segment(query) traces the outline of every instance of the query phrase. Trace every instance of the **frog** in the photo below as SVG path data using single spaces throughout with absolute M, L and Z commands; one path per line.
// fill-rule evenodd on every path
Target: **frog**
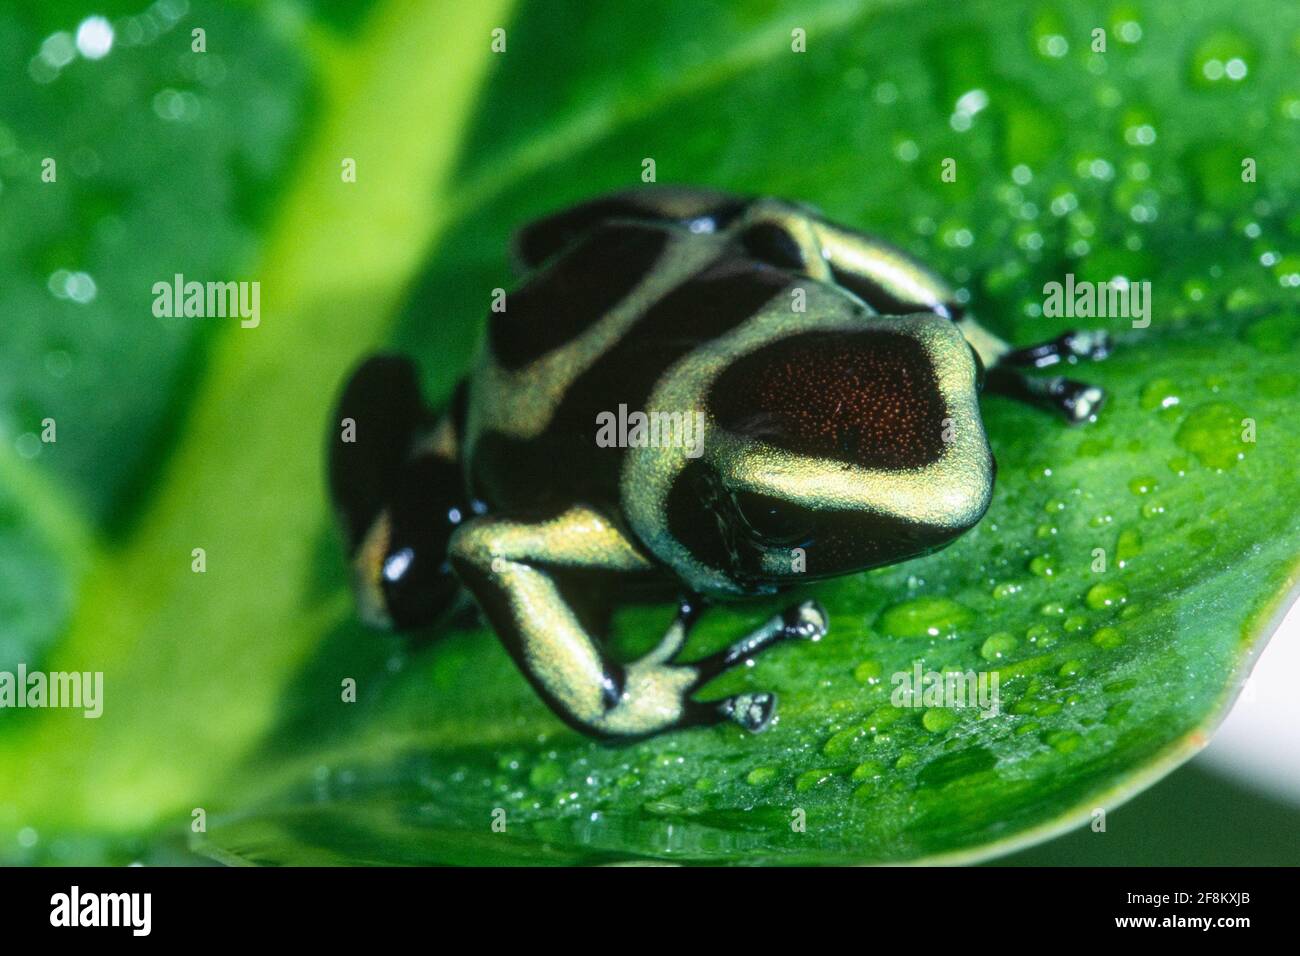
M 381 353 L 362 361 L 343 387 L 328 430 L 328 486 L 345 542 L 359 616 L 377 627 L 418 632 L 468 607 L 476 608 L 541 699 L 571 728 L 606 741 L 635 740 L 670 731 L 726 723 L 759 733 L 777 714 L 775 693 L 751 689 L 710 701 L 700 693 L 710 681 L 782 644 L 813 645 L 829 632 L 829 615 L 815 599 L 795 601 L 718 652 L 687 660 L 685 652 L 694 624 L 715 604 L 781 595 L 807 583 L 909 561 L 945 548 L 979 522 L 991 504 L 996 465 L 980 414 L 981 393 L 1001 394 L 1046 408 L 1071 425 L 1094 421 L 1105 397 L 1102 388 L 1042 370 L 1106 357 L 1112 345 L 1103 331 L 1071 331 L 1029 347 L 1014 347 L 977 322 L 939 273 L 888 241 L 837 223 L 803 202 L 688 186 L 658 186 L 613 192 L 546 215 L 517 230 L 509 253 L 521 281 L 490 310 L 477 355 L 440 411 L 425 403 L 417 365 L 402 355 Z M 676 611 L 653 649 L 628 662 L 617 658 L 587 595 L 616 605 L 648 586 L 650 594 L 676 594 Z M 601 422 L 629 408 L 669 423 L 699 421 L 692 442 L 666 427 L 655 441 L 600 441 Z

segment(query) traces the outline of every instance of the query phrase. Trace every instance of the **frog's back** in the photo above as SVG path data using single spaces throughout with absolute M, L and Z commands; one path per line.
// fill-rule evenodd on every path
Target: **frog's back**
M 469 386 L 464 459 L 470 489 L 493 508 L 540 509 L 580 500 L 599 506 L 617 503 L 619 476 L 627 449 L 598 442 L 598 417 L 642 412 L 656 386 L 679 360 L 747 322 L 780 296 L 796 277 L 731 250 L 723 236 L 694 233 L 680 226 L 616 221 L 593 228 L 506 299 L 505 310 L 490 315 L 484 344 Z

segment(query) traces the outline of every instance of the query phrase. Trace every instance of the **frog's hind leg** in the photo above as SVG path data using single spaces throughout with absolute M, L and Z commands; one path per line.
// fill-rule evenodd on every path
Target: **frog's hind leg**
M 782 200 L 736 196 L 712 189 L 666 185 L 621 191 L 582 203 L 529 223 L 515 234 L 512 254 L 519 271 L 532 270 L 602 223 L 617 221 L 672 224 L 696 233 L 711 234 L 726 231 L 743 251 L 755 260 L 804 274 L 821 281 L 832 281 L 832 271 L 823 250 L 815 212 L 804 206 Z
M 702 705 L 689 696 L 709 678 L 786 637 L 821 635 L 812 622 L 782 618 L 778 625 L 766 627 L 729 650 L 700 662 L 683 664 L 676 661 L 700 612 L 699 600 L 683 600 L 675 620 L 654 650 L 625 666 L 614 661 L 581 622 L 559 587 L 556 574 L 563 569 L 600 569 L 617 573 L 651 572 L 655 568 L 641 550 L 609 520 L 591 508 L 576 506 L 552 518 L 525 522 L 501 517 L 484 517 L 467 523 L 451 539 L 451 560 L 458 576 L 472 593 L 521 670 L 557 715 L 581 732 L 609 738 L 635 738 L 681 727 L 730 719 L 750 730 L 761 730 L 771 715 L 774 697 L 753 693 Z M 824 631 L 824 615 L 814 615 Z
M 465 499 L 458 460 L 457 424 L 464 412 L 459 399 L 439 417 L 422 402 L 416 369 L 408 359 L 383 354 L 367 360 L 350 377 L 328 429 L 328 480 L 333 504 L 345 533 L 360 614 L 368 623 L 407 631 L 431 622 L 453 607 L 459 592 L 446 560 L 447 544 L 454 527 L 476 510 Z
M 825 220 L 818 214 L 808 214 L 806 220 L 815 235 L 820 252 L 836 283 L 859 297 L 877 313 L 885 315 L 903 315 L 916 312 L 931 312 L 954 321 L 961 320 L 964 310 L 957 300 L 955 290 L 935 271 L 902 249 L 878 237 Z

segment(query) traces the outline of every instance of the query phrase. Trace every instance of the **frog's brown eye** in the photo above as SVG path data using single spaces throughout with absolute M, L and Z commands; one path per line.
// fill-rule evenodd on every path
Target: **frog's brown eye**
M 737 508 L 744 522 L 765 544 L 792 544 L 807 537 L 812 529 L 807 511 L 778 498 L 754 492 L 741 491 L 734 494 Z

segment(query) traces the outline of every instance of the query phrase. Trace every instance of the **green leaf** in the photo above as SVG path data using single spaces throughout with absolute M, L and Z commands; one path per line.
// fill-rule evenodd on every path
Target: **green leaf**
M 0 351 L 0 440 L 36 461 L 70 489 L 76 506 L 113 536 L 125 530 L 156 479 L 159 462 L 178 438 L 218 320 L 154 319 L 152 285 L 175 276 L 245 275 L 269 206 L 265 198 L 282 189 L 293 143 L 311 116 L 305 65 L 285 37 L 265 29 L 251 11 L 214 5 L 201 15 L 212 46 L 205 54 L 190 52 L 192 18 L 177 17 L 184 4 L 164 4 L 147 17 L 123 16 L 112 54 L 98 61 L 56 55 L 57 71 L 38 51 L 61 46 L 71 50 L 84 4 L 41 4 L 39 32 L 23 17 L 0 9 L 4 50 L 0 58 L 0 166 L 5 227 L 0 229 L 0 304 L 6 348 Z M 57 444 L 37 440 L 46 417 L 57 422 Z M 53 182 L 41 178 L 48 158 Z
M 320 635 L 316 621 L 339 608 L 310 593 L 304 578 L 312 566 L 316 538 L 326 523 L 320 457 L 324 423 L 336 385 L 359 354 L 379 341 L 401 284 L 442 222 L 441 194 L 472 93 L 487 64 L 486 40 L 432 63 L 426 55 L 448 35 L 486 35 L 502 11 L 480 4 L 473 11 L 394 0 L 374 12 L 354 41 L 320 38 L 326 117 L 305 149 L 254 274 L 263 286 L 264 319 L 257 329 L 223 328 L 186 417 L 184 430 L 144 515 L 124 542 L 108 551 L 89 575 L 71 631 L 47 660 L 48 669 L 105 672 L 105 717 L 85 722 L 79 712 L 47 711 L 21 734 L 0 735 L 0 800 L 13 824 L 41 832 L 71 825 L 117 833 L 152 826 L 184 806 L 221 804 L 223 773 L 268 725 L 283 685 Z M 339 169 L 344 156 L 357 159 L 358 182 L 343 183 Z M 144 308 L 117 316 L 122 326 L 151 321 Z M 207 573 L 191 573 L 191 552 L 206 549 Z M 411 116 L 431 102 L 437 108 L 420 123 Z M 158 279 L 172 271 L 154 259 Z
M 104 669 L 108 701 L 97 723 L 49 711 L 1 740 L 0 827 L 120 838 L 186 833 L 193 806 L 210 812 L 198 849 L 232 863 L 596 862 L 646 858 L 727 862 L 882 862 L 977 859 L 1042 839 L 1117 805 L 1192 754 L 1212 733 L 1297 586 L 1300 492 L 1294 481 L 1300 342 L 1294 296 L 1299 89 L 1286 70 L 1300 18 L 1259 2 L 1216 1 L 1198 22 L 1153 2 L 1125 6 L 981 3 L 925 7 L 804 3 L 798 10 L 664 3 L 643 18 L 553 3 L 471 10 L 393 2 L 371 12 L 356 39 L 327 33 L 314 44 L 325 71 L 320 122 L 273 217 L 259 270 L 269 304 L 262 329 L 221 334 L 138 527 L 94 563 L 72 626 L 47 665 Z M 601 190 L 637 184 L 645 157 L 655 158 L 659 179 L 795 197 L 903 244 L 964 285 L 980 320 L 1020 344 L 1046 339 L 1079 322 L 1041 316 L 1044 283 L 1064 279 L 1151 281 L 1151 326 L 1096 319 L 1119 335 L 1113 359 L 1070 371 L 1112 394 L 1097 424 L 1077 429 L 999 398 L 985 399 L 985 420 L 1000 467 L 994 502 L 985 522 L 943 554 L 807 589 L 831 612 L 831 633 L 820 644 L 784 647 L 707 688 L 711 697 L 750 688 L 778 691 L 780 721 L 759 737 L 721 726 L 610 748 L 567 731 L 536 698 L 488 630 L 452 627 L 418 648 L 355 625 L 321 487 L 321 430 L 339 380 L 350 363 L 385 340 L 420 359 L 431 396 L 446 394 L 465 365 L 493 287 L 509 284 L 504 241 L 520 221 Z M 892 705 L 893 677 L 915 669 L 998 674 L 1000 713 Z M 712 610 L 691 642 L 701 655 L 757 624 L 778 605 L 760 602 Z M 667 607 L 643 607 L 615 618 L 621 653 L 643 651 L 669 623 Z M 337 182 L 338 158 L 357 155 L 360 180 L 348 191 Z M 1236 80 L 1207 65 L 1225 49 L 1248 67 Z M 988 105 L 962 118 L 956 100 L 983 89 Z M 508 53 L 490 57 L 487 32 L 508 27 Z M 190 549 L 207 548 L 209 572 L 190 574 Z M 1091 30 L 1107 27 L 1108 52 L 1090 52 Z M 1257 160 L 1258 183 L 1241 182 L 1241 158 Z M 791 52 L 791 29 L 807 30 L 808 53 Z M 357 679 L 358 703 L 339 700 L 345 677 Z M 940 162 L 957 159 L 957 182 L 940 181 Z

